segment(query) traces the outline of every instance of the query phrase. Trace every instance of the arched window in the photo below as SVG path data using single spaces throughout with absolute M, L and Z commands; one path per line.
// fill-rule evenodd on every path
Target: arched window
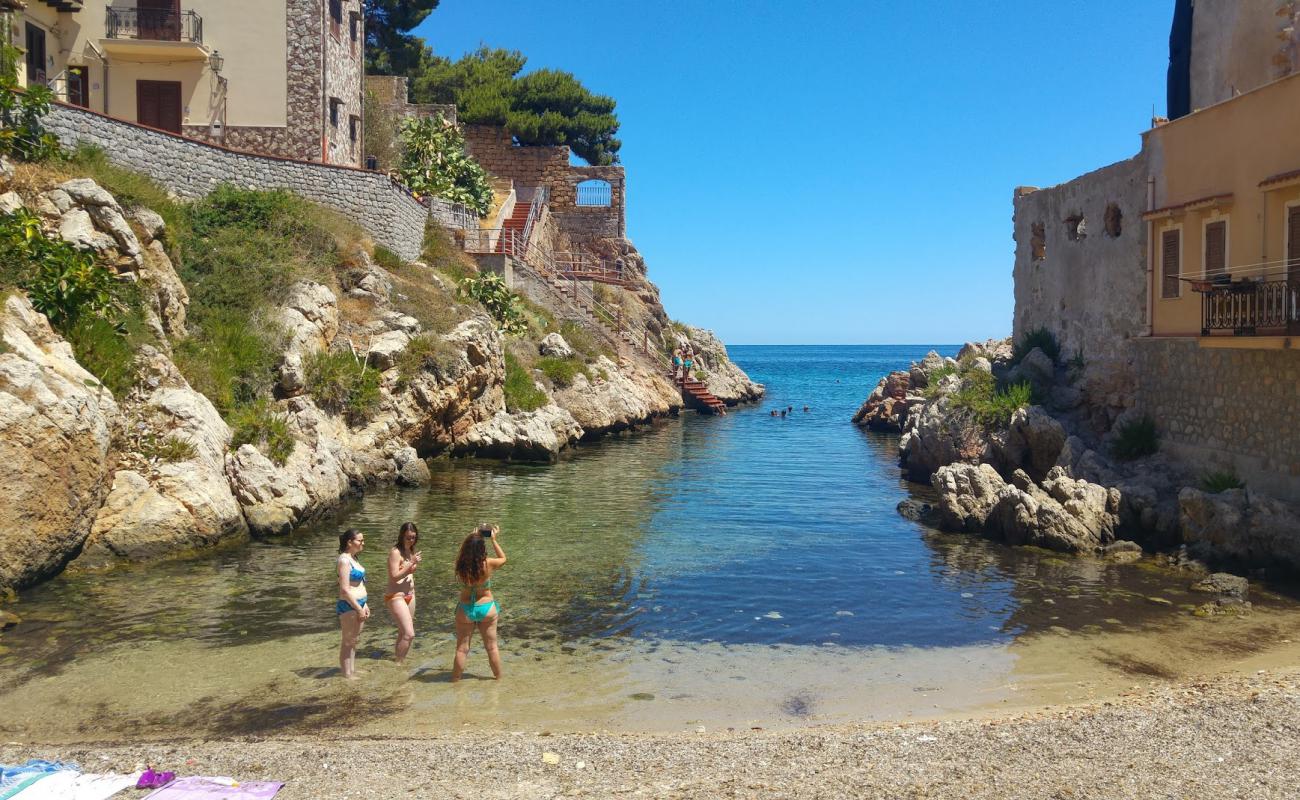
M 612 191 L 611 184 L 604 180 L 593 179 L 580 182 L 576 187 L 576 205 L 581 206 L 607 207 L 611 205 L 612 199 Z

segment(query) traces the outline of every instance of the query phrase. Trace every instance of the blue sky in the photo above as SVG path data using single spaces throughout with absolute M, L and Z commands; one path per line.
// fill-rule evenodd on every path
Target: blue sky
M 589 88 L 617 99 L 628 184 L 628 228 L 672 317 L 713 329 L 731 344 L 957 342 L 1009 334 L 1012 310 L 1011 192 L 1016 185 L 1051 185 L 1135 154 L 1152 112 L 1163 113 L 1168 30 L 1174 0 L 843 2 L 837 0 L 541 2 L 537 0 L 444 0 L 417 32 L 441 55 L 457 56 L 481 44 L 522 50 L 530 68 L 552 67 L 574 72 Z

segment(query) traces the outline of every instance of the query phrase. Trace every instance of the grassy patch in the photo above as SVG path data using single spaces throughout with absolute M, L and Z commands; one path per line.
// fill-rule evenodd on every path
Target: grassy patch
M 304 366 L 306 388 L 321 407 L 329 411 L 343 414 L 349 422 L 356 424 L 368 421 L 378 409 L 380 400 L 380 375 L 350 353 L 344 352 L 317 352 L 308 357 Z
M 376 245 L 373 250 L 373 258 L 376 264 L 386 270 L 393 272 L 399 272 L 405 267 L 406 263 L 402 258 L 392 251 L 382 246 Z
M 138 453 L 150 461 L 169 463 L 173 463 L 185 461 L 192 459 L 198 454 L 192 443 L 173 434 L 161 435 L 150 433 L 144 436 L 135 445 Z
M 224 310 L 210 313 L 202 318 L 192 335 L 178 344 L 175 349 L 175 362 L 193 388 L 208 397 L 223 415 L 228 415 L 238 407 L 250 404 L 269 395 L 275 381 L 275 371 L 279 361 L 279 332 L 268 325 L 237 311 Z
M 1035 348 L 1039 349 L 1055 363 L 1059 361 L 1061 353 L 1059 343 L 1055 335 L 1049 329 L 1041 327 L 1027 333 L 1014 345 L 1012 361 L 1013 365 L 1021 362 L 1025 356 Z
M 505 374 L 504 391 L 507 410 L 513 412 L 533 411 L 547 404 L 547 395 L 536 386 L 530 370 L 523 366 L 515 355 L 507 351 L 505 355 Z
M 1230 490 L 1244 488 L 1245 484 L 1232 469 L 1211 471 L 1203 474 L 1200 480 L 1201 488 L 1205 491 L 1211 493 L 1219 493 Z
M 143 335 L 122 330 L 121 326 L 102 317 L 88 316 L 80 319 L 70 327 L 62 331 L 72 348 L 77 362 L 94 376 L 116 397 L 120 399 L 134 386 L 138 373 L 134 361 L 137 348 Z
M 1145 415 L 1138 419 L 1127 422 L 1119 428 L 1112 446 L 1113 455 L 1122 460 L 1131 460 L 1153 454 L 1158 450 L 1159 438 L 1154 421 L 1150 416 Z
M 1026 382 L 999 389 L 993 376 L 980 370 L 972 370 L 964 375 L 962 387 L 952 395 L 954 405 L 971 411 L 979 422 L 986 426 L 1006 427 L 1015 411 L 1032 403 L 1032 390 Z
M 537 366 L 556 387 L 564 388 L 572 385 L 577 375 L 582 374 L 590 378 L 590 374 L 583 362 L 576 357 L 564 358 L 543 357 L 537 362 Z
M 602 355 L 613 360 L 614 354 L 602 340 L 588 330 L 577 323 L 570 321 L 565 321 L 558 326 L 558 331 L 568 344 L 587 361 L 594 361 Z
M 431 335 L 423 335 L 413 338 L 395 360 L 398 371 L 398 386 L 408 385 L 426 371 L 441 374 L 448 372 L 450 368 L 459 363 L 462 353 L 460 348 L 440 337 Z
M 275 464 L 282 466 L 292 454 L 296 444 L 284 415 L 276 412 L 264 397 L 255 402 L 237 409 L 230 417 L 232 432 L 231 448 L 237 448 L 245 444 L 250 444 L 256 447 Z
M 478 273 L 477 264 L 457 246 L 451 235 L 437 223 L 431 220 L 427 222 L 421 256 L 422 260 L 431 267 L 451 277 L 458 282 Z

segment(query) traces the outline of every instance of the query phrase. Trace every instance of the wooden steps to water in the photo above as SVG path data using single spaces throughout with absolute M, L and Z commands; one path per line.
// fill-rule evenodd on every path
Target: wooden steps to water
M 712 413 L 722 415 L 726 415 L 726 404 L 709 391 L 704 383 L 694 379 L 686 378 L 680 382 L 684 399 L 695 402 L 695 404 Z

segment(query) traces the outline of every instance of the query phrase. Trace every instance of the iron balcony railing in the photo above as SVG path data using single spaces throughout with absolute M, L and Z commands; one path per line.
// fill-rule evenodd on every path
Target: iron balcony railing
M 119 8 L 109 7 L 107 11 L 107 37 L 113 39 L 131 39 L 149 41 L 161 41 L 203 43 L 203 18 L 193 10 L 180 12 L 170 10 Z
M 1271 333 L 1284 334 L 1300 334 L 1300 282 L 1287 280 L 1261 281 L 1242 280 L 1229 282 L 1220 280 L 1196 287 L 1202 294 L 1202 336 L 1227 333 L 1238 336 L 1251 336 Z

